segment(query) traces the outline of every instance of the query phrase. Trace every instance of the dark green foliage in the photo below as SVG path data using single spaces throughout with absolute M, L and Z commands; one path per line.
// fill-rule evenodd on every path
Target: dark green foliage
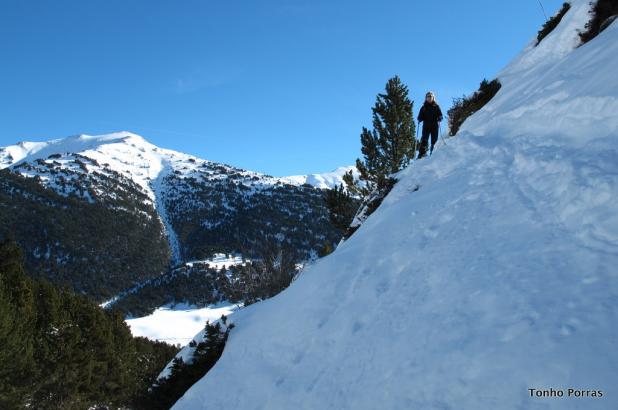
M 252 180 L 241 171 L 229 168 L 213 168 L 212 164 L 203 174 L 188 178 L 170 175 L 164 182 L 174 196 L 164 200 L 172 225 L 180 243 L 183 260 L 207 259 L 214 253 L 239 253 L 249 258 L 260 257 L 264 247 L 283 245 L 293 252 L 295 260 L 304 260 L 321 247 L 325 239 L 334 243 L 338 238 L 337 229 L 330 224 L 324 200 L 324 192 L 311 186 L 296 186 L 279 184 L 267 184 Z M 209 179 L 207 171 L 225 174 L 226 178 Z
M 79 177 L 73 174 L 74 182 L 66 184 L 65 188 L 72 193 L 66 196 L 41 185 L 36 178 L 26 178 L 6 169 L 0 171 L 0 239 L 10 233 L 23 249 L 27 271 L 35 277 L 44 278 L 55 284 L 68 286 L 77 292 L 84 293 L 98 300 L 104 300 L 136 283 L 158 276 L 167 269 L 169 257 L 167 241 L 162 232 L 162 227 L 153 208 L 143 202 L 146 198 L 131 181 L 96 174 Z M 98 197 L 91 187 L 95 181 L 109 195 L 103 198 Z M 98 200 L 89 201 L 88 196 Z M 30 166 L 25 163 L 20 169 Z
M 228 281 L 225 271 L 211 268 L 201 263 L 195 263 L 191 266 L 181 266 L 158 278 L 147 282 L 120 294 L 118 299 L 109 307 L 129 316 L 138 317 L 149 315 L 157 308 L 168 304 L 183 303 L 199 306 L 205 306 L 230 299 L 225 293 Z
M 489 83 L 485 78 L 479 86 L 479 90 L 475 92 L 470 96 L 454 99 L 453 105 L 448 111 L 450 134 L 452 136 L 456 135 L 463 122 L 470 116 L 479 110 L 492 99 L 501 87 L 500 83 L 496 78 Z
M 348 198 L 343 197 L 341 192 L 331 194 L 333 199 L 339 200 L 332 203 L 335 213 L 331 214 L 331 219 L 337 221 L 341 226 L 345 220 L 353 220 L 355 215 L 350 216 L 352 207 L 357 209 L 356 220 L 360 224 L 372 213 L 390 190 L 396 181 L 391 175 L 405 168 L 415 156 L 418 141 L 414 138 L 416 127 L 413 116 L 413 103 L 408 97 L 408 89 L 396 75 L 388 81 L 385 88 L 386 93 L 378 95 L 372 111 L 372 121 L 373 127 L 371 131 L 363 127 L 361 135 L 361 149 L 364 160 L 356 159 L 356 167 L 359 173 L 358 181 L 350 170 L 343 178 L 348 192 L 352 196 L 361 198 L 362 203 L 360 207 L 351 205 Z M 344 238 L 348 238 L 360 225 L 346 227 L 344 231 Z
M 397 76 L 388 80 L 385 89 L 386 93 L 377 95 L 375 104 L 372 110 L 373 131 L 363 127 L 361 137 L 363 160 L 356 159 L 356 167 L 359 171 L 361 184 L 354 181 L 351 174 L 346 181 L 348 188 L 353 195 L 366 196 L 376 189 L 380 189 L 388 184 L 389 175 L 397 172 L 404 168 L 415 156 L 417 142 L 415 138 L 415 123 L 413 117 L 413 104 L 408 97 L 408 89 Z
M 590 4 L 594 4 L 591 13 L 592 17 L 585 27 L 586 31 L 579 33 L 582 44 L 586 43 L 595 37 L 612 23 L 618 14 L 618 1 L 614 0 L 598 0 Z
M 327 191 L 325 199 L 326 205 L 329 210 L 330 221 L 332 225 L 339 229 L 341 233 L 345 232 L 349 226 L 359 206 L 359 201 L 351 196 L 346 190 L 342 184 Z
M 66 290 L 59 290 L 46 282 L 30 279 L 24 272 L 17 247 L 13 242 L 6 241 L 0 244 L 0 373 L 0 408 L 15 409 L 27 408 L 46 409 L 85 409 L 92 405 L 131 406 L 150 385 L 163 367 L 177 351 L 173 346 L 133 338 L 123 319 L 119 314 L 103 310 L 82 296 L 77 296 Z
M 5 409 L 18 408 L 23 402 L 23 395 L 29 387 L 36 364 L 34 354 L 34 333 L 30 331 L 36 318 L 34 307 L 34 295 L 31 281 L 25 276 L 21 263 L 21 252 L 13 242 L 5 242 L 0 244 L 0 408 Z
M 167 410 L 194 384 L 200 379 L 211 369 L 221 356 L 230 331 L 233 327 L 233 323 L 226 327 L 226 318 L 222 317 L 221 321 L 214 324 L 207 323 L 205 327 L 204 340 L 199 343 L 192 341 L 191 345 L 194 349 L 191 362 L 186 363 L 180 358 L 174 358 L 170 376 L 157 382 L 152 388 L 149 394 L 142 399 L 143 403 L 142 407 L 152 410 Z
M 194 263 L 190 266 L 182 266 L 159 278 L 145 283 L 121 296 L 111 307 L 115 310 L 119 311 L 126 315 L 143 316 L 150 314 L 158 307 L 169 304 L 184 303 L 201 307 L 225 301 L 236 303 L 242 303 L 246 305 L 272 297 L 287 287 L 293 278 L 296 272 L 293 253 L 281 248 L 271 248 L 270 251 L 264 251 L 260 260 L 249 262 L 243 265 L 232 266 L 226 270 L 218 270 L 210 267 L 204 263 Z
M 546 22 L 538 33 L 537 38 L 537 45 L 549 34 L 557 27 L 560 22 L 571 6 L 569 2 L 565 2 L 562 6 L 558 13 L 551 18 Z

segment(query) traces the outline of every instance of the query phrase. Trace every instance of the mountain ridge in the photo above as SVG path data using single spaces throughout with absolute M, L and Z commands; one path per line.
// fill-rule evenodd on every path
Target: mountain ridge
M 22 162 L 30 162 L 40 159 L 47 159 L 50 155 L 66 153 L 84 153 L 92 155 L 92 159 L 101 160 L 104 154 L 111 155 L 102 147 L 117 144 L 129 145 L 143 152 L 147 149 L 157 152 L 164 158 L 181 159 L 187 161 L 199 161 L 217 164 L 251 173 L 257 176 L 273 179 L 294 185 L 308 184 L 321 189 L 332 188 L 342 182 L 342 174 L 354 168 L 353 166 L 343 166 L 329 172 L 277 177 L 258 172 L 250 171 L 214 161 L 203 159 L 193 155 L 174 150 L 159 147 L 151 143 L 142 136 L 128 131 L 119 131 L 106 134 L 97 135 L 79 134 L 40 142 L 22 141 L 0 148 L 0 169 L 15 166 Z M 124 174 L 136 176 L 136 181 L 148 191 L 146 180 L 155 179 L 157 174 L 162 169 L 152 165 L 156 165 L 156 159 L 150 157 L 152 173 L 145 174 L 136 169 L 142 164 L 135 164 L 136 168 L 131 169 L 130 164 L 125 161 L 125 166 L 117 165 L 114 169 Z
M 161 229 L 170 252 L 169 264 L 174 266 L 191 259 L 204 260 L 216 253 L 240 253 L 250 258 L 258 257 L 271 248 L 283 248 L 296 261 L 307 259 L 338 239 L 336 229 L 330 224 L 323 198 L 325 179 L 318 180 L 320 188 L 307 184 L 308 180 L 279 178 L 201 159 L 191 155 L 157 147 L 137 134 L 120 132 L 96 136 L 79 135 L 37 143 L 23 142 L 0 149 L 0 177 L 4 177 L 6 204 L 0 207 L 0 221 L 5 221 L 0 235 L 16 232 L 33 272 L 45 271 L 45 275 L 54 275 L 52 281 L 70 285 L 77 280 L 78 272 L 54 273 L 60 264 L 64 270 L 81 258 L 96 266 L 98 252 L 73 241 L 71 237 L 88 238 L 87 234 L 72 226 L 68 202 L 78 201 L 80 209 L 96 208 L 90 216 L 105 225 L 110 211 L 116 213 L 116 218 L 128 221 L 140 212 L 149 226 L 148 230 Z M 108 282 L 104 292 L 97 296 L 98 301 L 109 299 L 121 291 L 158 276 L 167 269 L 159 260 L 153 270 L 137 275 L 134 282 L 123 281 L 122 289 Z M 44 215 L 38 221 L 41 226 L 29 226 L 28 213 L 40 215 L 61 212 L 62 227 L 54 231 L 72 244 L 70 249 L 61 249 L 63 240 L 47 237 L 48 224 L 55 224 L 53 220 L 46 221 Z M 27 191 L 33 183 L 51 190 L 55 195 L 41 193 L 50 198 L 60 194 L 66 204 L 55 210 L 45 207 Z M 141 238 L 136 246 L 160 249 L 138 224 L 134 226 L 136 237 Z M 113 246 L 93 237 L 88 240 L 96 248 Z M 109 240 L 119 241 L 124 233 L 108 230 Z M 95 277 L 106 282 L 105 266 L 101 265 Z M 133 262 L 125 261 L 114 267 L 133 266 Z M 17 213 L 10 210 L 18 204 L 21 211 Z M 97 226 L 93 225 L 91 234 L 96 235 Z M 21 194 L 15 197 L 17 185 Z M 128 275 L 121 272 L 106 275 Z M 96 288 L 96 282 L 87 288 Z M 148 258 L 146 253 L 140 258 Z

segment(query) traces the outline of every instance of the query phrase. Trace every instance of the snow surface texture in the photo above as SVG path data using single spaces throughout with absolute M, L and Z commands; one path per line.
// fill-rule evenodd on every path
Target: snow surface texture
M 492 102 L 466 122 L 456 138 L 400 173 L 400 182 L 358 231 L 332 254 L 308 268 L 302 276 L 277 297 L 245 308 L 233 315 L 234 327 L 219 363 L 178 401 L 174 409 L 226 408 L 235 409 L 618 409 L 618 180 L 618 24 L 614 23 L 590 43 L 575 49 L 577 32 L 587 20 L 588 0 L 576 0 L 560 25 L 535 49 L 528 49 L 499 75 L 503 86 Z M 603 398 L 530 398 L 528 388 L 603 390 Z
M 185 306 L 177 305 L 173 307 L 166 306 L 158 309 L 150 315 L 144 317 L 126 320 L 127 325 L 129 326 L 133 335 L 146 337 L 150 339 L 164 341 L 168 343 L 184 345 L 191 341 L 198 332 L 203 329 L 207 321 L 213 322 L 221 318 L 222 315 L 228 316 L 237 309 L 240 305 L 226 304 L 215 305 L 204 308 L 197 309 L 193 306 Z

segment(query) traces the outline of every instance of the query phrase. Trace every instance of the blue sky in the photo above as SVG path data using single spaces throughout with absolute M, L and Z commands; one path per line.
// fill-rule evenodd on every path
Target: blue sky
M 506 1 L 404 1 L 272 0 L 236 1 L 185 0 L 181 1 L 134 0 L 44 1 L 0 0 L 0 147 L 22 140 L 44 140 L 82 133 L 97 134 L 126 130 L 138 133 L 154 144 L 272 175 L 285 175 L 327 171 L 353 162 L 360 153 L 360 128 L 371 124 L 371 107 L 390 76 L 399 75 L 410 89 L 416 112 L 426 90 L 434 90 L 444 111 L 451 105 L 452 98 L 474 91 L 483 77 L 491 78 L 533 38 L 545 20 L 538 0 Z M 549 16 L 559 8 L 563 1 L 541 0 Z

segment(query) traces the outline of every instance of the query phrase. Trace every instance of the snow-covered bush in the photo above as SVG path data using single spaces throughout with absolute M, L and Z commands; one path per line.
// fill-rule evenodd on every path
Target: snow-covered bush
M 558 13 L 551 18 L 546 22 L 538 33 L 537 38 L 537 45 L 549 34 L 555 29 L 562 19 L 567 12 L 571 7 L 570 3 L 565 2 L 562 6 Z
M 586 31 L 579 33 L 583 45 L 595 37 L 615 20 L 618 15 L 618 1 L 614 0 L 597 0 L 591 11 L 592 18 L 585 26 Z
M 482 108 L 487 103 L 491 100 L 501 87 L 500 83 L 496 78 L 489 83 L 485 78 L 481 83 L 478 91 L 474 92 L 472 95 L 454 99 L 453 105 L 448 111 L 448 119 L 451 137 L 452 136 L 456 135 L 460 127 L 467 118 Z

